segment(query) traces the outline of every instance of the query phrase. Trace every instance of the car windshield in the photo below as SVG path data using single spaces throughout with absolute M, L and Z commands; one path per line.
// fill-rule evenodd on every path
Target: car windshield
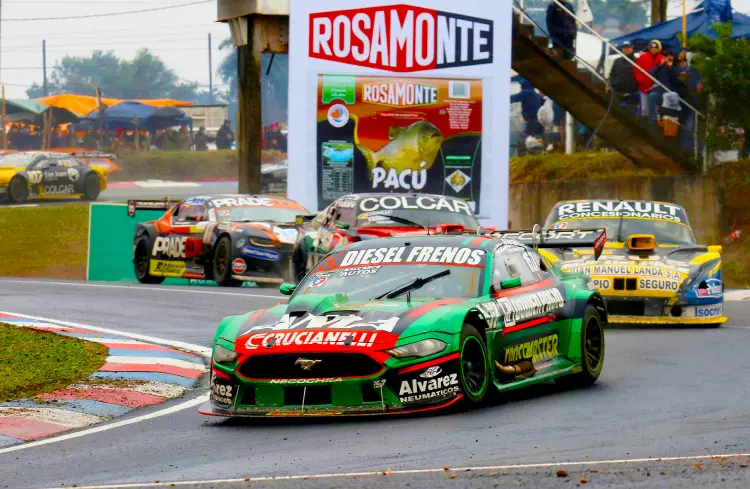
M 405 265 L 392 265 L 366 266 L 311 273 L 298 285 L 295 295 L 345 293 L 350 301 L 363 301 L 379 299 L 391 293 L 389 299 L 406 300 L 407 294 L 405 290 L 398 295 L 399 289 L 403 289 L 410 285 L 409 294 L 412 299 L 425 298 L 469 298 L 477 296 L 484 267 L 409 264 Z M 412 283 L 417 279 L 427 279 L 423 285 Z
M 656 237 L 657 243 L 668 244 L 694 244 L 695 240 L 691 229 L 686 225 L 665 220 L 632 218 L 623 218 L 620 232 L 621 240 L 625 241 L 630 234 L 650 234 Z M 606 228 L 607 241 L 614 242 L 618 240 L 618 230 L 620 223 L 620 218 L 591 218 L 562 221 L 557 221 L 550 227 L 558 229 L 579 229 Z
M 39 158 L 39 155 L 32 154 L 16 153 L 9 154 L 3 155 L 0 158 L 0 166 L 9 166 L 21 168 L 26 168 L 38 158 Z
M 217 208 L 217 217 L 220 222 L 232 221 L 236 222 L 251 221 L 263 221 L 279 223 L 295 223 L 297 215 L 303 213 L 298 210 L 283 208 L 252 206 L 242 207 L 238 206 Z
M 397 210 L 383 210 L 363 213 L 358 216 L 358 227 L 364 228 L 369 227 L 411 227 L 415 225 L 431 228 L 441 224 L 461 224 L 465 229 L 474 230 L 478 228 L 479 224 L 476 218 L 465 214 L 447 211 L 423 210 L 419 209 L 415 210 L 395 209 Z M 391 217 L 395 218 L 393 221 Z

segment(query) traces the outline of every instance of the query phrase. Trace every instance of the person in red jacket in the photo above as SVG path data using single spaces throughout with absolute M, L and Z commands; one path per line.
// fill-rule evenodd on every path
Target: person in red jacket
M 663 58 L 661 41 L 653 40 L 649 43 L 648 50 L 639 57 L 636 64 L 646 72 L 644 72 L 634 67 L 634 75 L 639 87 L 641 106 L 641 116 L 654 118 L 656 115 L 656 106 L 651 107 L 648 96 L 654 84 L 652 78 L 645 73 L 650 73 L 653 67 L 659 65 Z

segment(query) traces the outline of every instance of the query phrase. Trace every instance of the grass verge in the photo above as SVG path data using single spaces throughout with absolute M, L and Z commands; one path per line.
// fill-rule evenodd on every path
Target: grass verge
M 4 230 L 0 245 L 0 276 L 35 277 L 66 279 L 85 279 L 88 239 L 89 204 L 66 204 L 51 206 L 29 207 L 12 207 L 0 208 L 0 229 Z
M 0 323 L 0 399 L 0 403 L 21 398 L 32 398 L 37 395 L 66 387 L 74 383 L 85 379 L 98 370 L 106 361 L 108 350 L 103 345 L 61 335 Z

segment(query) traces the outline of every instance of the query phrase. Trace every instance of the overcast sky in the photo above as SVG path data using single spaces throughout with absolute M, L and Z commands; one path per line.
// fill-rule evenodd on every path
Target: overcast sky
M 6 86 L 6 95 L 10 98 L 26 98 L 25 89 L 34 82 L 42 83 L 42 39 L 47 41 L 48 76 L 56 62 L 66 55 L 89 56 L 93 49 L 113 50 L 118 57 L 132 58 L 138 49 L 147 47 L 158 56 L 183 79 L 207 86 L 209 78 L 208 51 L 208 33 L 213 35 L 214 70 L 225 53 L 217 49 L 219 43 L 230 36 L 229 27 L 225 24 L 216 22 L 216 1 L 167 10 L 105 17 L 69 20 L 37 20 L 17 21 L 12 19 L 36 19 L 42 17 L 65 17 L 141 10 L 190 3 L 196 0 L 2 0 L 2 17 L 0 39 L 0 82 Z M 215 87 L 223 82 L 214 76 Z
M 0 82 L 6 86 L 6 95 L 11 98 L 26 98 L 25 91 L 33 82 L 42 83 L 42 60 L 41 47 L 43 38 L 47 40 L 48 74 L 59 59 L 66 55 L 88 56 L 93 49 L 112 50 L 120 57 L 132 58 L 138 49 L 147 47 L 158 56 L 184 80 L 207 86 L 209 77 L 207 35 L 213 33 L 214 71 L 224 53 L 218 51 L 217 46 L 224 39 L 230 37 L 228 25 L 216 22 L 216 1 L 166 10 L 95 18 L 62 20 L 13 20 L 90 15 L 148 9 L 193 2 L 198 0 L 0 0 L 2 5 L 2 19 L 0 37 Z M 744 13 L 750 13 L 750 0 L 733 0 L 734 9 Z M 669 15 L 681 15 L 681 0 L 671 0 Z M 697 0 L 688 0 L 688 9 L 692 9 Z M 218 87 L 222 82 L 214 75 L 214 84 Z

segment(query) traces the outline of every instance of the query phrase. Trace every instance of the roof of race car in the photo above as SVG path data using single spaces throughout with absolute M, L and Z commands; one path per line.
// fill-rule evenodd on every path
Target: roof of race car
M 421 247 L 456 247 L 476 249 L 492 250 L 496 247 L 502 245 L 508 246 L 508 251 L 515 247 L 519 249 L 529 249 L 525 244 L 511 239 L 482 235 L 470 234 L 446 234 L 391 237 L 386 237 L 375 240 L 366 240 L 353 243 L 343 247 L 339 251 L 371 249 L 417 245 Z
M 299 203 L 293 200 L 281 197 L 268 195 L 242 194 L 211 194 L 213 195 L 195 196 L 185 199 L 184 203 L 188 205 L 200 205 L 211 204 L 215 207 L 248 206 L 255 206 L 278 207 L 298 209 L 305 212 L 309 212 Z
M 588 200 L 575 200 L 558 202 L 549 213 L 546 226 L 558 221 L 597 218 L 636 218 L 660 221 L 668 221 L 681 223 L 689 226 L 687 214 L 683 207 L 673 203 L 643 200 L 605 199 L 592 199 Z
M 443 198 L 455 200 L 463 200 L 456 197 L 438 194 L 420 193 L 402 193 L 380 192 L 371 192 L 369 193 L 363 193 L 351 194 L 340 197 L 338 200 L 351 199 L 357 199 L 377 197 L 403 197 L 416 198 L 420 197 Z

